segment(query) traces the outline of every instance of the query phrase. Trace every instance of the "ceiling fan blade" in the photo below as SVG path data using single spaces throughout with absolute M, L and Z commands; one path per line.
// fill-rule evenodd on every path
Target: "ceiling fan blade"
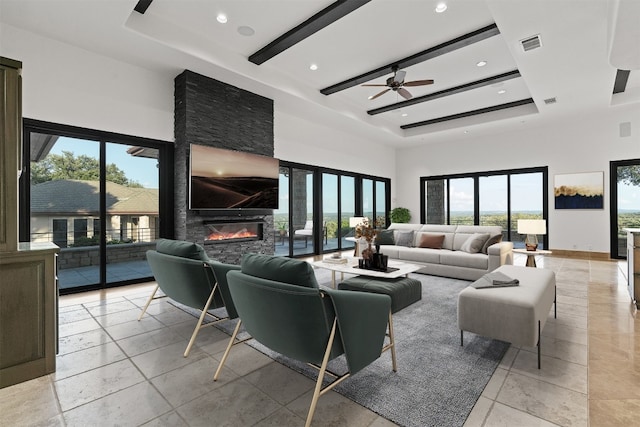
M 428 79 L 424 80 L 419 80 L 407 82 L 404 83 L 404 86 L 410 86 L 408 87 L 414 86 L 429 85 L 434 83 L 434 80 Z
M 375 87 L 385 87 L 388 85 L 384 84 L 363 84 L 360 86 Z
M 397 71 L 394 76 L 394 80 L 393 81 L 397 83 L 402 83 L 406 74 L 406 71 L 402 70 L 398 71 Z
M 411 93 L 410 93 L 405 89 L 401 87 L 397 91 L 400 95 L 406 99 L 411 99 L 412 97 Z
M 386 89 L 373 96 L 369 97 L 370 100 L 376 99 L 378 97 L 382 95 L 390 90 L 389 88 Z

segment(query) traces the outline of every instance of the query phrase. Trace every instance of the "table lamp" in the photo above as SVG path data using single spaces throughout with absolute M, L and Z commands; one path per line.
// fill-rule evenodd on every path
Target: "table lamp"
M 368 218 L 364 217 L 350 217 L 349 220 L 349 226 L 352 228 L 354 228 L 361 224 L 363 224 L 366 219 Z
M 517 221 L 517 232 L 520 234 L 526 234 L 525 244 L 526 250 L 531 251 L 536 251 L 538 244 L 537 234 L 543 235 L 546 234 L 546 220 L 536 219 L 522 219 Z

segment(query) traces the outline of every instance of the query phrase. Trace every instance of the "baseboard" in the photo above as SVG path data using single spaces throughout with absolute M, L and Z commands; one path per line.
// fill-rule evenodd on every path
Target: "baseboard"
M 589 260 L 606 261 L 610 261 L 614 262 L 618 261 L 611 258 L 609 253 L 586 251 L 565 250 L 561 249 L 550 249 L 553 254 L 548 256 L 554 256 L 566 258 L 581 259 Z

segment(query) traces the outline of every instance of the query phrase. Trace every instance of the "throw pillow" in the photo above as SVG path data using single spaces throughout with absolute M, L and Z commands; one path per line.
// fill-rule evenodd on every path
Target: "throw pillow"
M 464 251 L 470 253 L 477 253 L 481 251 L 485 242 L 486 242 L 489 237 L 489 234 L 474 233 L 463 243 L 461 247 L 461 251 Z
M 384 245 L 394 245 L 395 243 L 394 238 L 394 234 L 393 230 L 380 230 L 376 236 L 375 240 L 375 244 Z
M 426 248 L 441 249 L 445 237 L 444 234 L 422 234 L 420 239 L 419 246 L 421 248 Z
M 204 261 L 208 261 L 209 259 L 204 249 L 201 245 L 192 242 L 167 239 L 158 239 L 156 243 L 156 251 L 164 254 Z
M 305 261 L 295 259 L 259 254 L 246 254 L 242 256 L 241 265 L 241 269 L 243 273 L 260 278 L 311 288 L 319 288 L 312 266 Z
M 411 247 L 413 243 L 413 234 L 414 234 L 413 230 L 409 230 L 411 231 L 396 231 L 394 235 L 396 245 L 401 246 Z
M 488 252 L 488 247 L 492 246 L 494 244 L 502 241 L 502 234 L 498 234 L 500 235 L 496 235 L 489 237 L 489 238 L 485 243 L 481 251 L 482 253 L 487 254 Z

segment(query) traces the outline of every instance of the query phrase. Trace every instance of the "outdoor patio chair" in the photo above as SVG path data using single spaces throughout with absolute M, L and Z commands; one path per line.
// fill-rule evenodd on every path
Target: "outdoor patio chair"
M 237 318 L 237 314 L 228 289 L 226 275 L 228 271 L 241 268 L 237 266 L 210 260 L 201 246 L 191 242 L 180 241 L 165 239 L 159 239 L 156 245 L 156 250 L 146 251 L 147 259 L 157 284 L 138 317 L 141 320 L 159 288 L 168 297 L 175 301 L 184 305 L 201 311 L 200 315 L 183 356 L 188 356 L 200 329 L 230 318 Z M 209 309 L 225 307 L 227 312 L 227 317 L 219 317 L 207 312 Z M 213 322 L 202 324 L 207 316 L 213 318 Z
M 306 220 L 304 228 L 300 229 L 294 231 L 294 239 L 300 238 L 304 238 L 305 242 L 305 247 L 309 246 L 308 245 L 308 238 L 313 237 L 313 220 Z M 323 237 L 326 245 L 328 241 L 328 234 L 327 232 L 326 221 L 323 225 Z
M 391 300 L 388 295 L 326 289 L 319 289 L 312 267 L 304 261 L 258 254 L 245 254 L 241 263 L 241 271 L 230 271 L 227 276 L 229 289 L 240 318 L 214 376 L 216 381 L 235 341 L 236 336 L 242 325 L 255 340 L 272 350 L 292 359 L 307 363 L 317 368 L 319 372 L 305 426 L 310 425 L 319 397 L 350 376 L 356 373 L 380 357 L 383 351 L 394 348 L 384 344 L 390 312 Z M 344 355 L 348 371 L 340 376 L 327 370 L 328 361 Z M 337 377 L 334 381 L 322 389 L 325 373 Z M 396 372 L 395 354 L 392 350 L 392 369 Z

